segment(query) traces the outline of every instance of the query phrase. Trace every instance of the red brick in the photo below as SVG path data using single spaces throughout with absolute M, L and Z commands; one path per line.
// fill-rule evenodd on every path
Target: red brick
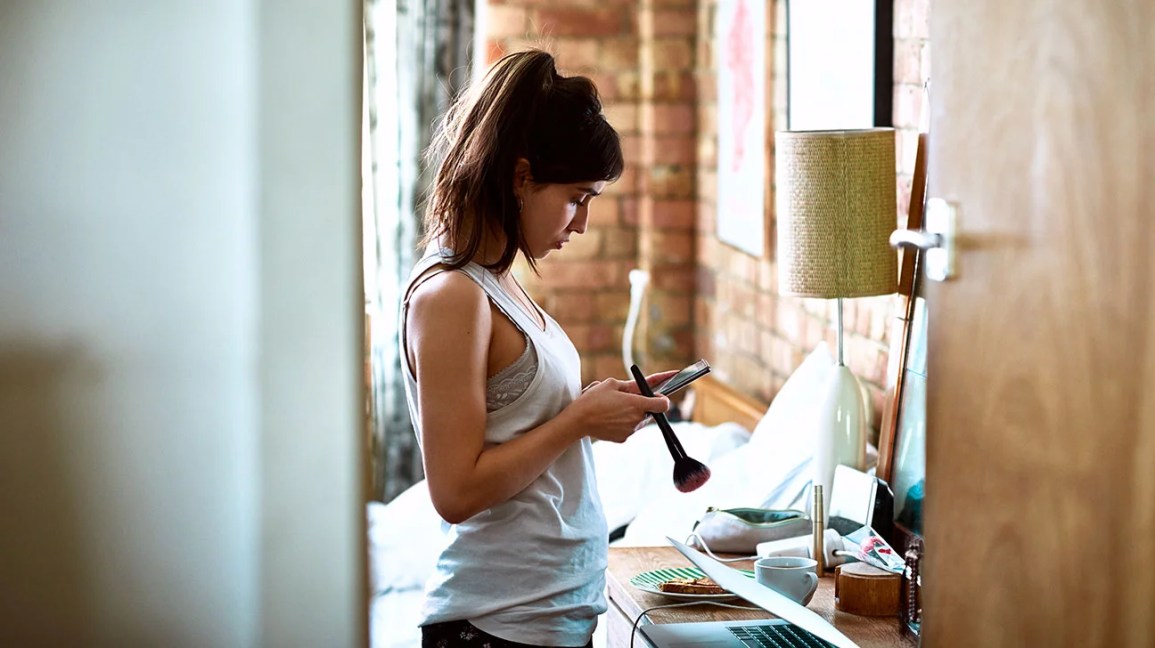
M 692 263 L 694 247 L 692 234 L 688 232 L 681 232 L 673 230 L 655 230 L 652 235 L 658 257 L 666 263 L 683 263 L 688 265 Z
M 894 43 L 894 51 L 893 80 L 895 84 L 921 84 L 921 77 L 920 73 L 923 42 L 912 39 L 897 39 Z
M 603 111 L 607 120 L 620 134 L 633 133 L 638 132 L 638 110 L 636 105 L 631 103 L 614 103 L 603 105 Z
M 619 262 L 602 260 L 585 260 L 581 261 L 547 264 L 541 264 L 540 268 L 544 284 L 556 288 L 585 288 L 589 289 L 602 288 L 614 286 L 626 280 L 625 274 Z
M 654 35 L 658 37 L 669 36 L 696 36 L 698 17 L 695 8 L 685 9 L 661 9 L 653 12 Z
M 896 128 L 905 129 L 918 129 L 922 112 L 925 108 L 923 104 L 923 92 L 921 87 L 915 84 L 901 84 L 894 87 L 893 123 Z
M 731 285 L 733 298 L 734 302 L 733 307 L 735 312 L 739 313 L 742 317 L 752 319 L 756 317 L 757 313 L 757 304 L 756 293 L 751 285 L 740 282 L 736 282 Z
M 713 167 L 698 167 L 698 172 L 696 181 L 697 187 L 697 196 L 702 200 L 712 205 L 716 205 L 717 195 L 717 188 L 716 173 Z
M 663 104 L 655 105 L 653 109 L 653 124 L 654 132 L 660 134 L 692 134 L 695 130 L 696 123 L 695 106 L 691 104 L 680 104 Z
M 584 72 L 598 68 L 598 60 L 599 44 L 596 38 L 559 38 L 553 44 L 552 48 L 560 67 L 570 74 Z
M 624 101 L 637 101 L 641 96 L 639 74 L 635 71 L 618 71 L 615 75 L 617 79 L 617 88 L 619 100 Z
M 700 297 L 706 299 L 713 299 L 716 294 L 716 275 L 710 268 L 696 267 L 695 278 L 696 294 Z
M 752 256 L 748 254 L 735 250 L 730 259 L 729 270 L 733 276 L 751 286 L 757 285 L 758 273 L 758 258 Z
M 692 317 L 692 306 L 693 298 L 689 295 L 673 295 L 665 293 L 656 293 L 649 297 L 649 307 L 648 312 L 652 318 L 663 326 L 670 329 L 685 326 L 691 323 Z
M 696 95 L 700 104 L 717 104 L 717 76 L 713 71 L 707 68 L 704 68 L 696 73 Z
M 598 293 L 594 300 L 596 307 L 596 313 L 599 318 L 603 318 L 608 320 L 625 322 L 628 314 L 630 299 L 629 293 L 623 289 L 616 291 L 606 291 Z
M 488 6 L 485 24 L 487 35 L 491 38 L 497 38 L 511 36 L 523 37 L 527 36 L 528 18 L 527 10 L 523 7 L 503 5 Z
M 621 333 L 618 328 L 608 324 L 602 323 L 594 323 L 589 328 L 587 341 L 584 351 L 596 353 L 602 351 L 609 351 L 615 348 L 615 344 L 620 344 L 621 338 Z
M 605 73 L 591 70 L 587 72 L 586 76 L 591 79 L 596 87 L 600 98 L 603 103 L 609 102 L 624 101 L 619 95 L 617 75 L 613 73 Z
M 655 200 L 653 206 L 652 222 L 655 227 L 666 229 L 692 230 L 695 221 L 696 203 L 691 200 Z
M 797 341 L 802 341 L 804 335 L 806 322 L 808 318 L 804 312 L 798 307 L 794 299 L 780 299 L 777 303 L 776 324 L 775 329 L 779 336 L 786 340 Z
M 592 365 L 591 377 L 590 380 L 604 380 L 608 378 L 624 379 L 628 378 L 620 352 L 614 353 L 605 353 L 591 356 L 588 361 L 583 357 L 583 376 L 587 362 Z
M 552 7 L 546 8 L 539 8 L 534 11 L 533 23 L 538 33 L 554 37 L 575 36 L 611 36 L 623 33 L 627 24 L 624 13 L 618 8 Z
M 692 72 L 683 70 L 665 70 L 654 72 L 651 76 L 651 89 L 649 98 L 656 102 L 683 102 L 693 104 L 697 99 L 697 83 Z
M 696 269 L 690 265 L 684 266 L 663 266 L 652 271 L 651 284 L 653 290 L 664 290 L 677 293 L 688 294 L 693 294 L 696 284 Z
M 686 70 L 694 68 L 694 49 L 690 40 L 680 37 L 673 38 L 657 38 L 651 43 L 654 70 Z
M 716 241 L 716 212 L 713 200 L 701 199 L 697 200 L 698 210 L 695 228 L 698 233 L 714 243 L 708 249 L 698 246 L 701 251 L 699 257 L 703 263 L 715 263 L 717 258 L 715 247 Z
M 656 198 L 676 198 L 689 199 L 693 197 L 694 193 L 693 175 L 694 167 L 688 165 L 670 166 L 663 165 L 651 167 L 647 176 L 650 195 Z
M 615 227 L 607 232 L 604 244 L 603 258 L 612 259 L 632 260 L 637 258 L 638 250 L 638 244 L 636 228 Z
M 629 227 L 636 228 L 639 223 L 639 206 L 637 197 L 622 197 L 619 203 L 620 207 L 620 223 L 625 227 Z
M 596 301 L 595 292 L 586 290 L 577 290 L 554 293 L 550 297 L 548 310 L 552 316 L 560 322 L 586 323 L 593 320 L 596 312 L 595 307 Z
M 627 166 L 618 180 L 604 189 L 602 196 L 599 200 L 604 200 L 608 198 L 617 198 L 635 195 L 639 192 L 638 179 L 638 175 L 636 167 Z M 619 203 L 624 207 L 626 203 Z
M 571 237 L 570 243 L 565 247 L 563 255 L 567 260 L 580 259 L 592 259 L 600 256 L 603 249 L 603 234 L 600 230 L 591 228 L 581 235 Z
M 589 203 L 589 220 L 592 226 L 601 229 L 616 227 L 620 218 L 619 214 L 620 210 L 620 199 L 613 196 L 602 196 Z
M 598 63 L 600 68 L 604 71 L 638 70 L 639 62 L 638 43 L 637 39 L 630 37 L 602 39 Z
M 900 130 L 897 135 L 901 153 L 901 166 L 898 172 L 909 175 L 913 173 L 915 163 L 918 139 L 918 132 L 913 130 Z
M 698 142 L 696 138 L 684 135 L 673 135 L 671 136 L 654 136 L 652 140 L 655 151 L 655 161 L 661 164 L 680 165 L 695 165 L 698 160 L 697 150 Z
M 620 135 L 620 142 L 624 159 L 627 165 L 642 163 L 642 137 L 637 134 L 630 134 L 628 135 Z

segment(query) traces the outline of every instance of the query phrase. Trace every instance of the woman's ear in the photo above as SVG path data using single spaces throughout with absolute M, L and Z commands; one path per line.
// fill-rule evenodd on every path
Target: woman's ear
M 513 177 L 513 189 L 516 194 L 526 190 L 533 179 L 529 162 L 526 158 L 519 158 L 516 162 Z

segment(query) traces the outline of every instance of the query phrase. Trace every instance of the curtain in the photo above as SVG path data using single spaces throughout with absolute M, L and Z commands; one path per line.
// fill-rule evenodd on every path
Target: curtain
M 373 497 L 387 502 L 423 477 L 420 454 L 405 401 L 398 337 L 399 292 L 414 262 L 417 240 L 420 236 L 420 210 L 433 168 L 422 159 L 437 121 L 468 80 L 474 40 L 474 0 L 367 0 L 365 33 L 364 192 L 367 357 L 368 391 L 366 403 L 368 421 Z

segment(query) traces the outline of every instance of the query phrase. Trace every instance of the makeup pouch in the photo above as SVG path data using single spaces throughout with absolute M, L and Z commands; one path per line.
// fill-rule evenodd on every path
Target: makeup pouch
M 713 552 L 753 554 L 759 543 L 804 535 L 812 533 L 812 521 L 804 511 L 789 509 L 736 508 L 726 509 L 708 507 L 705 513 L 695 524 L 687 544 Z

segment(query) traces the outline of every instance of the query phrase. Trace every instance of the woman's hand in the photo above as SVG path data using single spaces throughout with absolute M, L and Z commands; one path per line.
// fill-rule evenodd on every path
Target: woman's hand
M 570 415 L 574 416 L 584 435 L 597 439 L 620 443 L 629 438 L 650 412 L 666 412 L 670 406 L 670 400 L 664 396 L 647 397 L 641 396 L 636 383 L 611 378 L 588 385 L 581 394 L 567 409 Z M 646 378 L 651 387 L 677 372 L 663 372 Z

